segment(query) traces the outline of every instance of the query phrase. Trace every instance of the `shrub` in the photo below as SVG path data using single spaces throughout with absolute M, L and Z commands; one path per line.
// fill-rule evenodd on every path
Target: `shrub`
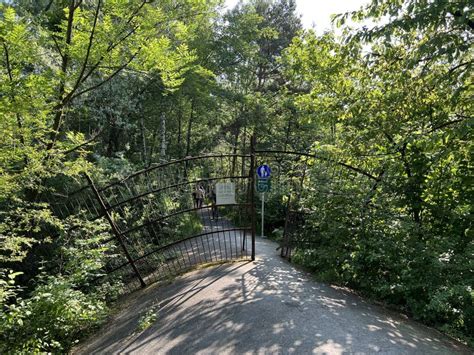
M 1 305 L 4 311 L 0 316 L 0 353 L 7 353 L 65 352 L 73 345 L 88 331 L 98 325 L 103 320 L 107 313 L 107 307 L 104 300 L 97 298 L 97 294 L 87 294 L 74 288 L 70 282 L 63 277 L 49 277 L 32 292 L 28 298 L 22 298 L 19 294 L 19 288 L 14 285 L 12 276 L 10 272 L 8 281 L 3 280 L 2 284 L 3 288 L 2 292 L 6 292 L 8 296 L 4 298 Z
M 79 218 L 71 217 L 63 222 L 59 227 L 59 234 L 51 241 L 56 245 L 53 249 L 57 257 L 45 265 L 48 270 L 29 277 L 31 286 L 27 288 L 19 285 L 16 279 L 23 273 L 4 268 L 0 273 L 0 344 L 0 353 L 66 352 L 81 338 L 103 321 L 108 311 L 107 302 L 118 296 L 117 285 L 113 279 L 103 284 L 91 282 L 100 275 L 108 258 L 113 258 L 114 254 L 103 245 L 102 241 L 108 238 L 107 225 L 99 221 L 85 222 Z

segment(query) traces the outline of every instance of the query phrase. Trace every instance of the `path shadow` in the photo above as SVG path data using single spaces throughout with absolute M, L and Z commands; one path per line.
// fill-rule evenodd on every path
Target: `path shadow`
M 199 270 L 177 280 L 174 284 L 144 292 L 133 301 L 133 310 L 127 309 L 125 318 L 115 320 L 117 327 L 86 349 L 87 353 L 134 353 L 138 354 L 159 353 L 181 354 L 238 353 L 359 353 L 447 353 L 460 352 L 469 353 L 468 349 L 444 337 L 439 333 L 394 313 L 368 303 L 348 291 L 311 281 L 307 274 L 297 270 L 276 255 L 275 243 L 258 239 L 257 246 L 260 256 L 256 262 L 251 262 L 223 265 L 211 269 Z M 157 320 L 151 327 L 140 334 L 130 335 L 137 323 L 141 312 L 154 304 L 159 305 Z

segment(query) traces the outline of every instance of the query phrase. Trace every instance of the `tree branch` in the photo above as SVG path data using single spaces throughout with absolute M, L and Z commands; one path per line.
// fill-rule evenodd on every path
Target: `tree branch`
M 52 37 L 55 44 L 56 48 L 57 49 L 62 60 L 64 60 L 64 56 L 58 42 L 57 41 L 56 37 L 53 35 Z
M 99 131 L 88 140 L 81 144 L 64 152 L 61 152 L 65 155 L 72 153 L 77 150 L 87 145 L 88 145 L 98 138 L 103 132 L 104 128 L 100 128 Z
M 5 42 L 5 40 L 2 40 L 5 55 L 6 65 L 8 76 L 11 84 L 12 82 L 13 84 L 13 78 L 11 65 L 9 53 L 8 48 Z M 19 113 L 17 111 L 16 116 L 17 124 L 20 131 L 19 138 L 21 143 L 24 144 L 24 138 L 22 132 L 22 121 Z M 11 98 L 14 103 L 16 101 L 13 93 L 11 93 Z
M 131 56 L 128 61 L 123 64 L 123 65 L 119 66 L 117 70 L 110 75 L 110 76 L 99 83 L 83 90 L 70 97 L 70 101 L 80 96 L 85 93 L 95 89 L 98 88 L 104 84 L 109 81 L 118 74 L 135 58 L 138 53 L 137 51 L 136 53 Z
M 3 47 L 4 49 L 6 64 L 7 71 L 10 81 L 13 81 L 11 66 L 9 56 L 8 48 L 4 40 L 2 40 Z
M 50 11 L 49 10 L 52 5 L 54 1 L 55 0 L 50 0 L 49 3 L 48 3 L 43 11 L 44 12 Z
M 77 4 L 73 7 L 75 11 L 81 4 L 82 4 L 83 0 L 78 0 Z M 74 3 L 74 0 L 73 1 Z
M 90 54 L 93 42 L 94 35 L 96 27 L 102 0 L 98 0 L 96 10 L 94 16 L 93 24 L 89 38 L 88 45 L 83 65 L 77 79 L 76 83 L 73 88 L 71 92 L 72 92 L 76 91 L 80 84 L 83 76 L 86 69 Z
M 292 151 L 268 150 L 256 150 L 255 153 L 268 153 L 277 154 L 279 153 L 284 154 L 288 154 L 307 157 L 317 159 L 334 163 L 334 164 L 339 165 L 353 171 L 365 176 L 375 181 L 379 181 L 379 177 L 377 177 L 368 172 L 361 169 L 362 168 L 355 167 L 346 163 L 342 162 L 326 157 L 315 154 L 299 152 Z
M 56 105 L 55 110 L 55 115 L 50 140 L 46 148 L 47 150 L 51 150 L 53 148 L 58 135 L 63 115 L 63 111 L 65 104 L 63 97 L 65 90 L 65 80 L 63 77 L 59 86 L 59 98 L 60 102 Z M 78 7 L 75 7 L 75 0 L 70 0 L 66 34 L 65 42 L 66 44 L 66 50 L 62 59 L 61 67 L 61 71 L 65 76 L 69 61 L 68 49 L 67 47 L 71 44 L 74 15 L 75 9 Z
M 446 122 L 437 126 L 433 128 L 429 131 L 427 133 L 429 134 L 434 132 L 438 130 L 446 127 L 463 121 L 466 119 L 472 118 L 470 117 L 457 115 L 458 117 L 462 117 L 461 118 L 454 120 Z
M 81 84 L 85 82 L 94 72 L 99 66 L 105 57 L 105 54 L 103 54 L 96 63 L 91 66 L 87 73 L 81 80 L 79 84 L 77 87 L 69 92 L 63 100 L 63 104 L 64 104 L 78 96 L 82 94 L 83 92 L 76 94 L 75 93 L 80 85 Z M 112 44 L 106 49 L 106 53 L 108 53 L 125 40 L 137 30 L 139 26 L 136 26 L 124 37 L 120 39 L 116 42 Z M 120 66 L 121 70 L 125 67 Z

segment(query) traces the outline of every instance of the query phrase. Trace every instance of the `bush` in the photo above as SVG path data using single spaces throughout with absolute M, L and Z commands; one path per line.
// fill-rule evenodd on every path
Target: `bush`
M 321 221 L 306 224 L 306 238 L 312 238 L 315 246 L 309 249 L 296 249 L 292 260 L 309 268 L 315 272 L 320 280 L 339 283 L 361 291 L 366 295 L 399 307 L 415 318 L 455 336 L 461 337 L 472 343 L 474 306 L 474 294 L 472 290 L 473 279 L 467 255 L 472 255 L 472 248 L 459 249 L 455 244 L 455 238 L 443 239 L 424 229 L 421 234 L 413 228 L 378 231 L 375 225 L 363 234 L 347 225 L 341 229 L 344 219 L 340 218 L 337 223 Z M 456 254 L 440 252 L 449 249 L 458 250 Z
M 422 222 L 415 221 L 402 198 L 392 193 L 381 193 L 373 197 L 370 205 L 365 204 L 367 193 L 359 194 L 357 186 L 339 185 L 337 194 L 325 196 L 309 193 L 301 202 L 301 207 L 310 208 L 313 213 L 305 221 L 304 228 L 298 231 L 304 235 L 304 239 L 312 242 L 310 247 L 295 250 L 292 260 L 309 268 L 323 281 L 339 283 L 357 290 L 370 297 L 395 306 L 418 320 L 472 343 L 474 306 L 473 293 L 474 275 L 472 271 L 472 258 L 474 247 L 469 221 L 463 207 L 458 210 L 441 210 L 441 206 L 431 207 L 437 211 L 436 215 L 427 209 Z
M 106 316 L 108 311 L 107 302 L 113 300 L 118 294 L 117 284 L 112 280 L 102 284 L 91 282 L 103 273 L 103 268 L 107 260 L 116 256 L 103 245 L 102 241 L 109 238 L 108 226 L 100 221 L 84 222 L 79 218 L 71 217 L 58 226 L 59 234 L 52 241 L 56 255 L 51 262 L 47 263 L 40 274 L 27 277 L 30 287 L 20 286 L 16 279 L 23 273 L 4 268 L 0 273 L 0 341 L 0 353 L 13 353 L 66 352 L 82 337 L 100 324 Z
M 68 280 L 62 277 L 49 277 L 32 292 L 29 297 L 24 299 L 19 296 L 20 289 L 15 286 L 10 272 L 8 281 L 2 280 L 3 291 L 9 295 L 4 298 L 1 305 L 4 311 L 0 317 L 0 353 L 7 353 L 65 352 L 89 331 L 100 323 L 107 314 L 107 307 L 103 299 L 97 298 L 97 294 L 86 294 L 74 288 Z

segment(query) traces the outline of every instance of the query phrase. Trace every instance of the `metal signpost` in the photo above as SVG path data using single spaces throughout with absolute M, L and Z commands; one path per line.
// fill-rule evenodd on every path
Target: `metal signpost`
M 270 179 L 271 175 L 271 168 L 267 165 L 260 165 L 257 169 L 257 192 L 262 193 L 261 206 L 261 237 L 264 237 L 264 212 L 265 196 L 265 192 L 269 192 L 271 187 Z

